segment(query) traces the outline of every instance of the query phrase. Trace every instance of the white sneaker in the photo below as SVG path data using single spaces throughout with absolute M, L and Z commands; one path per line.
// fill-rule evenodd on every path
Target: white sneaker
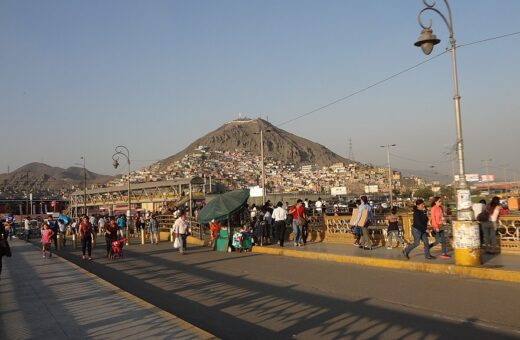
M 389 247 L 385 248 L 389 250 L 393 249 L 390 245 Z

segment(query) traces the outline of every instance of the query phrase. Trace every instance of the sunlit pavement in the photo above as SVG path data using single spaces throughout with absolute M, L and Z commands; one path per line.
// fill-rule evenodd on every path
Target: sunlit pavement
M 185 255 L 181 255 L 167 242 L 157 245 L 135 245 L 125 248 L 125 258 L 110 260 L 104 258 L 104 241 L 100 241 L 94 253 L 95 260 L 91 262 L 81 260 L 79 252 L 62 251 L 64 257 L 117 286 L 221 338 L 227 339 L 248 338 L 268 339 L 273 338 L 324 339 L 351 338 L 400 338 L 415 339 L 452 337 L 471 338 L 519 338 L 518 311 L 520 307 L 520 288 L 518 284 L 478 280 L 442 275 L 373 268 L 312 260 L 251 253 L 219 253 L 200 247 L 191 247 Z
M 176 317 L 132 296 L 109 284 L 58 256 L 43 258 L 39 249 L 20 240 L 12 240 L 11 245 L 13 256 L 9 258 L 3 258 L 4 266 L 0 283 L 0 339 L 83 339 L 87 338 L 102 339 L 155 339 L 178 338 L 195 339 L 212 338 L 209 334 L 197 329 Z

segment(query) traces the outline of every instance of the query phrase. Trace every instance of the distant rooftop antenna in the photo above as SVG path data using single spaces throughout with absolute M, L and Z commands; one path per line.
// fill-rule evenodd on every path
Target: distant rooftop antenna
M 348 140 L 349 145 L 349 149 L 348 158 L 353 161 L 355 160 L 354 155 L 352 143 L 352 139 L 350 137 Z

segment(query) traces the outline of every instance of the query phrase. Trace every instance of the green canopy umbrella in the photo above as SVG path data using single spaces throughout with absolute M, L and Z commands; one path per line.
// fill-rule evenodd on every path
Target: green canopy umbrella
M 249 197 L 249 189 L 244 189 L 240 190 L 237 190 L 225 193 L 217 196 L 201 209 L 198 216 L 198 223 L 208 223 L 212 220 L 222 220 L 229 219 L 229 216 L 241 209 L 246 203 Z

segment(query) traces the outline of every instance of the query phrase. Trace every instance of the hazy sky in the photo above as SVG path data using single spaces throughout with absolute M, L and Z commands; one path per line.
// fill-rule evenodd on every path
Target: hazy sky
M 346 96 L 427 59 L 413 44 L 420 32 L 416 15 L 423 6 L 420 0 L 314 1 L 263 0 L 259 1 L 143 1 L 121 0 L 47 1 L 0 0 L 0 110 L 1 124 L 0 173 L 36 161 L 63 167 L 73 166 L 84 155 L 89 169 L 104 174 L 114 174 L 111 157 L 116 145 L 123 144 L 130 148 L 133 168 L 140 168 L 180 151 L 197 138 L 238 117 L 239 112 L 252 118 L 260 116 L 288 131 L 320 143 L 346 157 L 348 153 L 347 139 L 351 137 L 356 161 L 386 164 L 386 152 L 378 145 L 396 143 L 391 161 L 395 167 L 425 170 L 434 164 L 438 172 L 451 173 L 450 163 L 444 153 L 455 141 L 451 60 L 447 53 L 421 66 L 346 100 L 287 124 L 281 123 Z M 501 179 L 505 165 L 507 177 L 520 174 L 519 142 L 520 34 L 510 37 L 459 48 L 458 53 L 461 101 L 467 173 L 485 172 L 481 160 L 493 158 L 491 170 Z M 457 43 L 462 44 L 520 31 L 520 1 L 514 0 L 451 1 Z M 440 17 L 429 15 L 433 20 L 433 30 L 442 41 L 431 55 L 444 51 L 448 45 L 448 32 Z M 443 0 L 436 2 L 440 10 L 445 11 Z

